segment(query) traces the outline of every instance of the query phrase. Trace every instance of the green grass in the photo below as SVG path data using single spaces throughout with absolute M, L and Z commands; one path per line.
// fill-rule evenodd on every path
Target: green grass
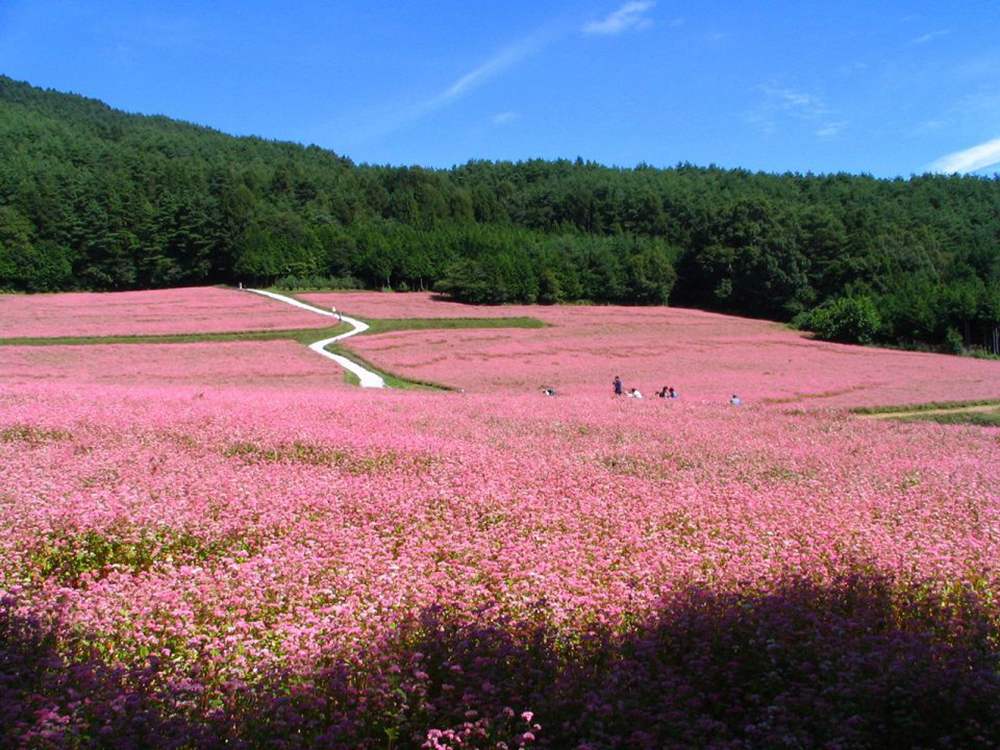
M 535 318 L 524 316 L 503 318 L 424 318 L 402 319 L 376 319 L 366 320 L 370 329 L 361 335 L 376 335 L 389 332 L 412 330 L 423 330 L 524 328 L 533 329 L 542 328 L 548 326 L 544 322 Z
M 1000 408 L 1000 399 L 983 399 L 979 400 L 932 402 L 925 403 L 870 407 L 860 407 L 852 409 L 851 412 L 857 414 L 881 414 L 901 412 L 926 411 L 948 409 L 956 409 L 969 407 L 990 406 L 996 405 Z
M 400 377 L 384 370 L 352 351 L 336 343 L 326 347 L 326 350 L 344 357 L 381 376 L 388 388 L 399 389 L 451 391 L 456 389 L 428 381 L 413 380 Z M 359 386 L 360 382 L 357 376 L 345 370 L 345 381 L 350 384 Z
M 990 411 L 968 412 L 959 412 L 938 414 L 912 415 L 900 418 L 899 421 L 930 421 L 947 425 L 962 424 L 980 426 L 1000 427 L 1000 408 Z
M 0 338 L 0 346 L 97 345 L 102 344 L 163 344 L 232 341 L 250 341 L 293 340 L 307 345 L 316 341 L 349 331 L 351 326 L 341 323 L 331 327 L 304 329 L 289 329 L 262 331 L 249 331 L 214 333 L 106 336 L 60 337 L 22 337 Z

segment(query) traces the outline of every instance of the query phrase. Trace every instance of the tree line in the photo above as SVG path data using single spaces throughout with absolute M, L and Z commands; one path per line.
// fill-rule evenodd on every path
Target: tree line
M 860 175 L 771 174 L 695 166 L 615 168 L 577 161 L 472 162 L 447 170 L 357 164 L 328 150 L 254 138 L 239 138 L 167 118 L 125 114 L 92 99 L 40 89 L 0 76 L 0 288 L 14 291 L 115 290 L 220 283 L 336 285 L 400 289 L 433 289 L 466 302 L 677 304 L 796 322 L 832 339 L 940 346 L 995 346 L 1000 312 L 1000 178 L 928 176 L 886 180 Z

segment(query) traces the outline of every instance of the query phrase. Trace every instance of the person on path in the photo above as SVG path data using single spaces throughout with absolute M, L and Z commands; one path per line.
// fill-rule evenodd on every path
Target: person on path
M 613 384 L 614 392 L 615 396 L 621 396 L 623 393 L 623 384 L 620 378 L 617 374 L 614 379 Z

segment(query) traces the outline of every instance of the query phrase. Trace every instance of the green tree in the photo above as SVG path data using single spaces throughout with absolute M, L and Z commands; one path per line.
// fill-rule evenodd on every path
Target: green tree
M 842 297 L 831 301 L 813 310 L 808 317 L 808 326 L 820 337 L 828 340 L 849 343 L 869 344 L 873 342 L 881 326 L 881 319 L 873 301 L 867 297 Z

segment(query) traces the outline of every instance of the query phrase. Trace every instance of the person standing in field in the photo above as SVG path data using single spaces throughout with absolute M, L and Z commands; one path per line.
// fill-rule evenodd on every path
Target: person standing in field
M 620 376 L 616 375 L 613 382 L 614 396 L 621 396 L 623 392 L 623 385 Z

